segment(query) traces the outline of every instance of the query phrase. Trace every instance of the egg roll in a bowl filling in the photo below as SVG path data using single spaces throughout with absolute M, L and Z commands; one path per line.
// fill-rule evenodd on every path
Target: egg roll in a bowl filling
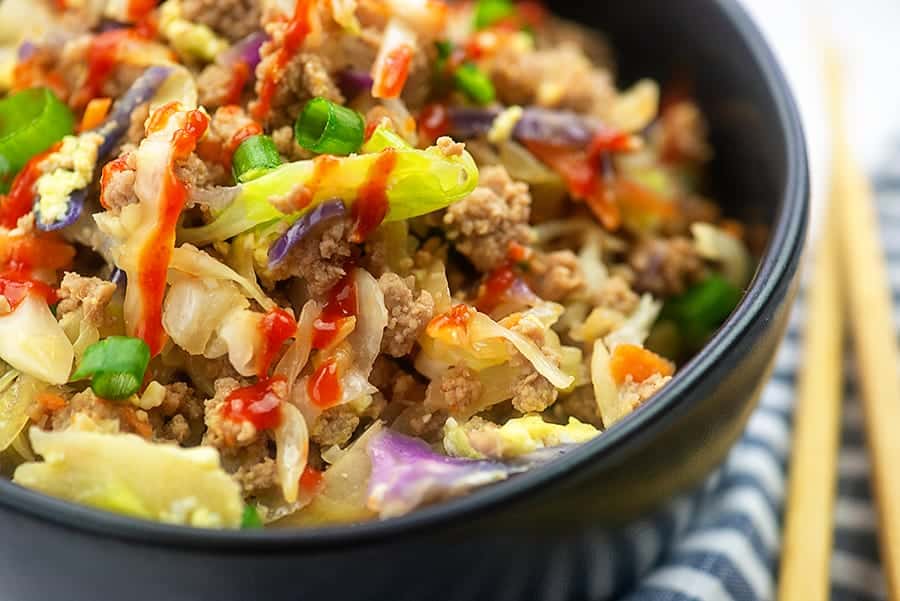
M 617 83 L 614 54 L 601 34 L 556 17 L 537 2 L 502 0 L 174 0 L 52 1 L 5 0 L 0 11 L 0 187 L 0 467 L 15 483 L 59 498 L 146 520 L 208 528 L 306 527 L 392 518 L 536 468 L 599 435 L 648 402 L 723 323 L 739 301 L 755 269 L 752 228 L 724 216 L 709 194 L 707 167 L 713 155 L 703 114 L 692 97 L 690 81 Z

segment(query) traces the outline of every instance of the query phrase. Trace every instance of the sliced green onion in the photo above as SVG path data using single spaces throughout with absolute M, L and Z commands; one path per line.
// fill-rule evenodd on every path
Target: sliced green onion
M 91 377 L 91 388 L 101 398 L 112 400 L 121 400 L 139 392 L 150 358 L 150 349 L 144 341 L 137 338 L 121 336 L 111 336 L 92 345 L 87 348 L 80 364 L 72 376 L 72 381 Z
M 32 157 L 49 149 L 52 145 L 73 132 L 74 116 L 67 106 L 49 89 L 41 88 L 31 88 L 11 95 L 0 101 L 0 192 L 7 192 L 15 176 Z
M 319 154 L 348 155 L 357 151 L 364 141 L 365 122 L 362 115 L 351 109 L 336 104 L 324 98 L 318 97 L 309 101 L 296 122 L 295 129 L 296 140 L 303 148 Z
M 233 156 L 233 174 L 236 181 L 242 183 L 256 179 L 281 165 L 281 159 L 274 142 L 268 135 L 257 135 L 245 139 L 237 148 Z
M 670 319 L 677 324 L 683 341 L 689 348 L 686 350 L 698 350 L 712 334 L 727 318 L 738 303 L 741 297 L 741 291 L 720 275 L 711 275 L 703 281 L 693 286 L 680 296 L 668 300 L 664 306 L 661 316 L 662 319 Z
M 508 0 L 479 0 L 476 4 L 474 14 L 474 27 L 478 30 L 492 26 L 497 22 L 514 14 L 515 12 L 515 6 Z
M 467 96 L 472 101 L 479 104 L 488 104 L 494 101 L 495 97 L 495 92 L 494 87 L 489 77 L 474 64 L 467 63 L 460 66 L 454 74 L 454 83 L 457 89 Z
M 256 508 L 251 505 L 246 505 L 242 514 L 241 529 L 258 529 L 263 528 L 263 523 Z

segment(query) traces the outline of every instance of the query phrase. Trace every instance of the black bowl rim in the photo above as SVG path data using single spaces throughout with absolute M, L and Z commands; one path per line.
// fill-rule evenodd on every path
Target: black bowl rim
M 134 543 L 178 549 L 196 549 L 219 553 L 274 553 L 287 550 L 311 552 L 355 547 L 362 544 L 389 543 L 401 535 L 447 525 L 521 497 L 538 488 L 549 486 L 586 463 L 620 448 L 676 410 L 690 397 L 689 393 L 761 316 L 777 290 L 793 277 L 805 240 L 809 186 L 805 145 L 801 120 L 790 90 L 777 61 L 754 22 L 735 0 L 714 0 L 720 10 L 735 25 L 757 64 L 776 105 L 780 126 L 786 139 L 787 179 L 774 229 L 766 251 L 752 283 L 738 307 L 702 351 L 685 365 L 655 399 L 602 435 L 543 467 L 446 502 L 418 510 L 408 515 L 388 520 L 318 528 L 252 531 L 208 530 L 163 524 L 130 518 L 60 500 L 19 486 L 0 477 L 0 506 L 13 511 L 81 533 L 112 538 Z

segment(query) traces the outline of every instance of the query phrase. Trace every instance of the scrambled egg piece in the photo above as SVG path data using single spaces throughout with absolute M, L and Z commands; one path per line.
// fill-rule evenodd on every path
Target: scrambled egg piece
M 66 215 L 69 198 L 72 193 L 89 185 L 92 179 L 98 158 L 98 150 L 103 141 L 103 137 L 93 132 L 88 132 L 77 136 L 65 136 L 59 150 L 51 154 L 44 162 L 45 174 L 40 177 L 36 185 L 39 198 L 38 206 L 42 223 L 52 223 L 58 221 Z
M 596 428 L 571 417 L 566 425 L 562 425 L 545 422 L 539 415 L 527 415 L 520 418 L 511 419 L 501 426 L 474 417 L 461 425 L 451 417 L 445 423 L 443 445 L 449 455 L 477 459 L 485 458 L 506 459 L 518 457 L 542 448 L 585 442 L 600 434 Z
M 221 53 L 228 49 L 229 43 L 218 36 L 206 25 L 192 23 L 182 17 L 181 4 L 179 0 L 169 0 L 161 5 L 159 27 L 161 32 L 180 55 L 187 57 L 200 59 L 211 62 Z

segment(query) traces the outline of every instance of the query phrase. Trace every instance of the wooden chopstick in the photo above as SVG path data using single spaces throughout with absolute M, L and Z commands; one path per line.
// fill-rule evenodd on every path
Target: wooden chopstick
M 846 293 L 860 389 L 871 469 L 872 491 L 877 504 L 882 567 L 886 577 L 889 599 L 900 601 L 900 443 L 897 429 L 900 424 L 900 357 L 893 318 L 889 283 L 870 185 L 861 169 L 854 159 L 843 122 L 841 86 L 837 66 L 831 65 L 831 87 L 834 146 L 833 163 L 836 169 L 836 214 L 839 225 L 839 254 L 842 266 L 842 286 Z M 827 323 L 820 323 L 818 327 L 828 327 Z
M 836 470 L 842 395 L 844 316 L 840 286 L 840 264 L 837 245 L 837 205 L 842 202 L 834 171 L 825 219 L 825 226 L 816 243 L 807 297 L 807 312 L 798 382 L 781 562 L 778 601 L 828 601 L 830 594 L 830 564 L 833 534 L 833 515 L 836 486 Z

